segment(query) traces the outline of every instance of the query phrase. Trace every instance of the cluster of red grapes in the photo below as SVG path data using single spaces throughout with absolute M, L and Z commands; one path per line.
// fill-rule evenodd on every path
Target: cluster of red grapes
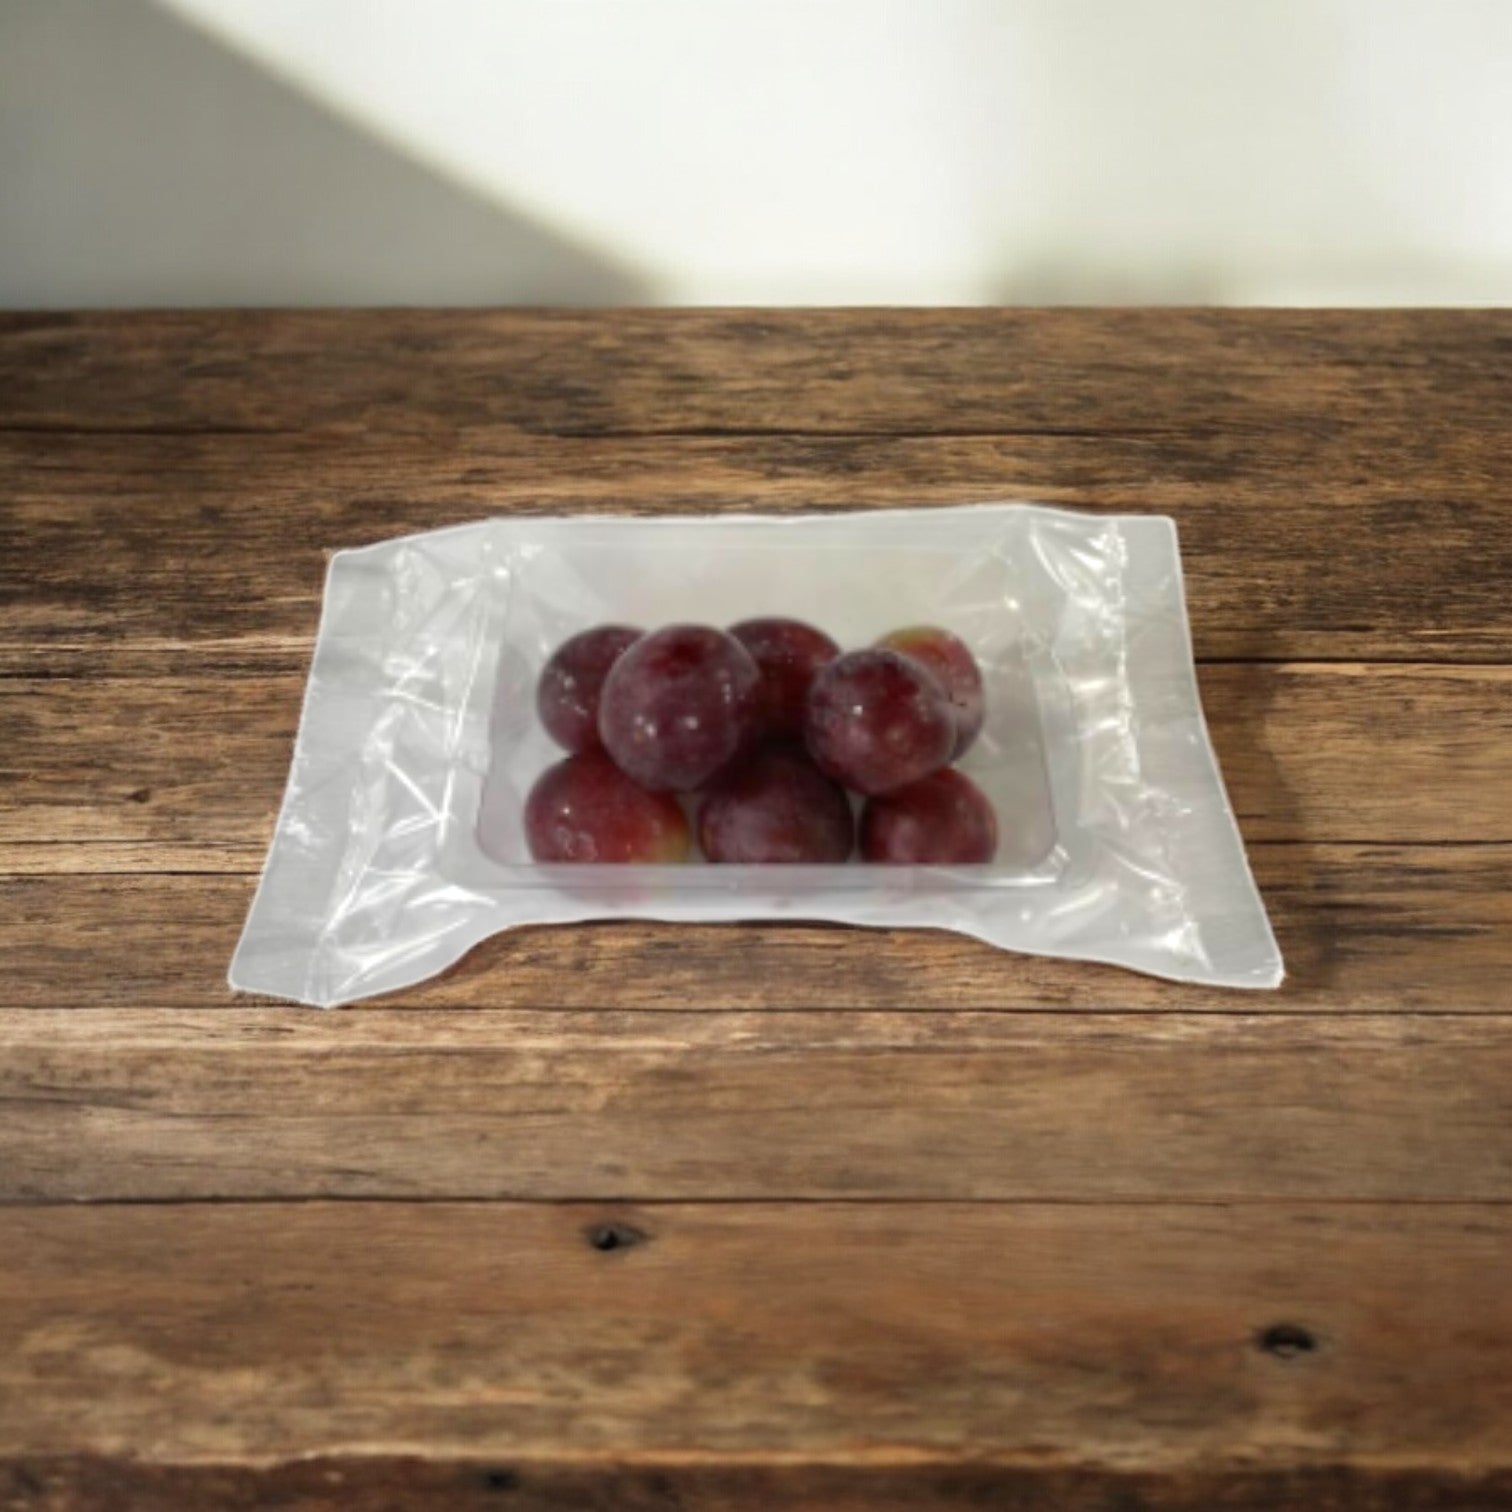
M 537 862 L 681 862 L 692 852 L 692 829 L 676 794 L 695 794 L 698 842 L 707 861 L 729 863 L 839 863 L 857 848 L 857 827 L 846 788 L 865 797 L 859 824 L 859 852 L 865 861 L 904 864 L 965 864 L 991 861 L 997 846 L 997 821 L 988 799 L 970 779 L 950 766 L 975 740 L 984 719 L 983 683 L 975 660 L 961 639 L 938 627 L 910 627 L 885 636 L 871 648 L 844 653 L 828 635 L 795 619 L 759 618 L 722 630 L 683 623 L 649 633 L 613 624 L 572 636 L 550 656 L 537 685 L 537 712 L 548 733 L 572 754 L 543 773 L 525 801 L 525 837 Z

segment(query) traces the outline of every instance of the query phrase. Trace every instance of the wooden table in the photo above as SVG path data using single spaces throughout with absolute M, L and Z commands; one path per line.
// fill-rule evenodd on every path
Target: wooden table
M 0 1509 L 650 1509 L 1488 1507 L 1512 1504 L 1512 313 L 868 312 L 49 314 L 0 320 Z M 1005 955 L 961 938 L 790 926 L 545 928 L 497 938 L 434 984 L 330 1015 L 231 997 L 222 981 L 281 795 L 328 550 L 501 511 L 839 509 L 1007 498 L 1174 514 L 1184 541 L 1200 677 L 1215 740 L 1292 976 L 1274 996 L 1186 989 L 1113 970 Z

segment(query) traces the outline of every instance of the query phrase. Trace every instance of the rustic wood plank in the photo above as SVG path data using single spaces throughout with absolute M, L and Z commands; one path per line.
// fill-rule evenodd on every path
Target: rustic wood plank
M 0 1455 L 102 1454 L 156 1462 L 235 1462 L 329 1454 L 410 1454 L 625 1461 L 755 1459 L 891 1464 L 946 1459 L 1152 1471 L 1206 1466 L 1505 1469 L 1512 1464 L 1512 1291 L 1504 1283 L 1512 1213 L 1506 1206 L 1361 1206 L 730 1204 L 633 1206 L 303 1203 L 29 1208 L 6 1214 L 7 1260 L 0 1272 Z M 1291 1355 L 1262 1347 L 1274 1327 L 1300 1329 L 1316 1347 Z
M 1512 1501 L 1511 1241 L 1512 874 L 1507 667 L 1315 665 L 1319 662 L 1512 661 L 1506 504 L 1509 312 L 422 312 L 0 316 L 0 676 L 0 873 L 0 924 L 0 1005 L 0 1051 L 0 1336 L 0 1504 L 40 1512 L 79 1507 L 861 1507 L 1487 1507 Z M 1201 993 L 1105 969 L 1014 957 L 944 935 L 781 927 L 596 926 L 515 933 L 382 1009 L 334 1015 L 235 1004 L 221 979 L 280 793 L 327 549 L 498 511 L 854 508 L 1009 497 L 1174 514 L 1181 526 L 1199 656 L 1282 664 L 1202 670 L 1213 730 L 1293 975 L 1275 997 Z M 968 1012 L 1069 1006 L 1100 1014 Z
M 1289 968 L 1284 987 L 1269 995 L 1196 989 L 1095 965 L 1011 955 L 945 932 L 853 930 L 785 925 L 707 926 L 611 923 L 520 930 L 493 937 L 442 977 L 384 1000 L 413 1007 L 704 1009 L 829 1008 L 937 1010 L 1041 1008 L 1258 1011 L 1439 1010 L 1507 1011 L 1512 977 L 1512 846 L 1430 847 L 1259 845 L 1250 854 Z M 0 1005 L 30 1008 L 178 1007 L 222 1009 L 234 1002 L 223 977 L 252 896 L 253 880 L 242 875 L 125 875 L 0 877 Z
M 1512 1504 L 1512 1471 L 1422 1470 L 1335 1464 L 1288 1469 L 1202 1465 L 1158 1472 L 1045 1464 L 1034 1466 L 909 1458 L 893 1464 L 840 1465 L 732 1457 L 723 1463 L 667 1455 L 641 1464 L 459 1458 L 443 1459 L 365 1454 L 289 1461 L 273 1465 L 145 1463 L 134 1458 L 24 1456 L 0 1464 L 0 1499 L 16 1512 L 280 1512 L 425 1512 L 498 1512 L 656 1512 L 878 1512 L 949 1512 L 998 1506 L 1020 1512 L 1264 1512 L 1302 1507 L 1311 1512 L 1484 1512 Z
M 142 874 L 245 876 L 261 869 L 265 851 L 258 845 L 229 845 L 223 842 L 197 843 L 165 843 L 148 840 L 119 842 L 84 839 L 76 841 L 0 843 L 0 877 L 87 875 L 112 877 Z
M 453 435 L 91 436 L 0 433 L 0 596 L 9 602 L 0 631 L 0 670 L 52 673 L 97 668 L 162 670 L 192 654 L 194 666 L 302 666 L 316 621 L 326 551 L 502 512 L 711 512 L 942 504 L 1020 497 L 1098 510 L 1169 512 L 1180 527 L 1199 657 L 1492 660 L 1512 657 L 1503 593 L 1512 565 L 1501 494 L 1512 450 L 1503 428 L 1342 427 L 1333 433 L 1239 430 L 1151 437 L 1099 432 L 1080 433 L 1010 437 L 819 437 L 567 439 L 469 431 Z M 1382 549 L 1406 531 L 1432 545 L 1420 552 Z
M 1512 1200 L 1512 1017 L 1317 1017 L 795 1013 L 337 1014 L 242 1009 L 221 1014 L 0 1014 L 0 1201 L 329 1198 L 1057 1200 L 1061 1201 Z
M 1326 433 L 1333 424 L 1390 419 L 1406 427 L 1485 420 L 1504 411 L 1512 311 L 1328 311 L 1161 309 L 845 309 L 837 310 L 460 310 L 93 312 L 10 315 L 0 321 L 0 418 L 13 429 L 301 431 L 324 426 L 425 430 L 468 425 L 567 435 L 782 431 L 909 433 L 1124 429 L 1137 433 L 1241 427 Z
M 1249 840 L 1419 842 L 1512 840 L 1512 667 L 1217 664 L 1201 668 L 1200 681 L 1212 734 L 1243 831 Z M 302 698 L 303 677 L 290 673 L 141 679 L 0 679 L 0 866 L 10 868 L 16 848 L 61 841 L 70 846 L 53 864 L 90 863 L 86 844 L 109 843 L 114 867 L 136 854 L 156 869 L 172 869 L 212 846 L 257 851 L 268 841 L 286 776 Z

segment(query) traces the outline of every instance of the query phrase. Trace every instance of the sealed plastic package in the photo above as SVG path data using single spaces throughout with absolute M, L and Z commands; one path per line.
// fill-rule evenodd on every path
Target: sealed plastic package
M 1217 769 L 1196 690 L 1174 523 L 1162 517 L 1089 515 L 1012 503 L 976 507 L 777 517 L 496 519 L 386 542 L 333 557 L 289 782 L 261 883 L 229 973 L 232 987 L 330 1006 L 412 985 L 452 965 L 482 938 L 511 927 L 621 917 L 697 922 L 794 918 L 951 929 L 1014 951 L 1100 961 L 1195 984 L 1273 988 L 1283 969 Z M 542 864 L 531 860 L 520 813 L 539 774 L 562 755 L 535 718 L 535 679 L 557 645 L 594 625 L 728 624 L 756 616 L 791 616 L 820 627 L 843 647 L 865 647 L 901 625 L 942 625 L 968 645 L 983 673 L 987 716 L 961 766 L 996 809 L 999 840 L 993 860 L 973 865 Z

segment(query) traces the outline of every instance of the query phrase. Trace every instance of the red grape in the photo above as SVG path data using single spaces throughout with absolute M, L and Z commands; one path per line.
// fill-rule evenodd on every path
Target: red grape
M 848 653 L 829 663 L 816 677 L 809 697 L 805 727 L 807 748 L 822 771 L 863 794 L 876 794 L 914 782 L 948 763 L 956 735 L 948 698 L 935 676 L 919 663 L 890 650 L 874 649 Z
M 565 758 L 543 773 L 531 790 L 525 805 L 525 835 L 532 855 L 537 862 L 666 863 L 686 861 L 691 846 L 688 823 L 676 799 L 667 794 L 649 792 L 627 777 L 602 750 L 593 750 Z
M 698 812 L 698 832 L 704 854 L 710 862 L 745 863 L 837 863 L 847 861 L 854 846 L 854 825 L 849 801 L 843 789 L 820 772 L 799 748 L 775 744 L 760 748 L 719 775 L 704 795 Z
M 877 642 L 878 646 L 896 651 L 921 663 L 940 680 L 950 701 L 956 728 L 956 740 L 951 759 L 959 759 L 977 737 L 986 715 L 982 676 L 972 652 L 959 637 L 941 627 L 921 625 L 895 630 Z
M 870 799 L 862 811 L 860 841 L 864 861 L 897 864 L 980 864 L 992 860 L 997 848 L 997 820 L 989 800 L 971 780 L 955 769 L 945 769 L 898 790 Z
M 673 625 L 643 637 L 616 660 L 603 686 L 598 727 L 604 744 L 621 769 L 644 786 L 656 790 L 684 791 L 698 787 L 742 751 L 754 732 L 759 706 L 760 673 L 752 657 L 739 642 L 720 630 L 699 625 Z
M 641 631 L 626 626 L 605 625 L 575 635 L 558 647 L 544 667 L 537 684 L 536 701 L 538 716 L 551 738 L 572 753 L 591 749 L 599 744 L 598 718 L 601 689 L 611 667 L 621 654 L 641 636 Z
M 797 620 L 781 618 L 755 618 L 732 626 L 729 633 L 743 644 L 750 653 L 761 671 L 761 729 L 768 736 L 801 738 L 807 695 L 815 676 L 824 665 L 839 655 L 839 646 L 820 630 Z

